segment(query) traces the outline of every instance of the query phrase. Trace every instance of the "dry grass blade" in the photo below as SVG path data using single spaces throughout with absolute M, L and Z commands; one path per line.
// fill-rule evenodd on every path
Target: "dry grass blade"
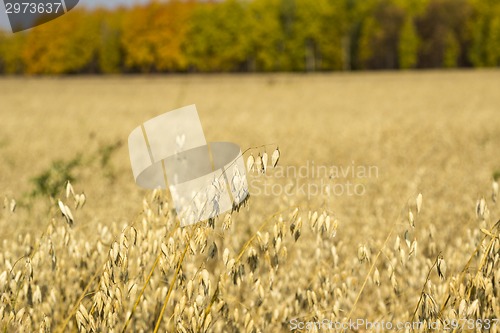
M 183 262 L 187 252 L 188 251 L 190 242 L 189 242 L 191 238 L 194 233 L 195 227 L 193 227 L 192 232 L 186 241 L 186 245 L 177 264 L 177 266 L 174 275 L 170 284 L 166 295 L 160 312 L 156 321 L 155 327 L 153 333 L 157 333 L 159 329 L 165 311 L 168 304 L 169 299 L 174 287 L 175 283 L 176 282 Z
M 146 289 L 157 266 L 161 256 L 161 253 L 159 253 L 156 258 L 151 269 L 141 290 L 135 301 L 132 309 L 129 316 L 128 317 L 121 332 L 125 332 L 128 327 L 137 308 L 139 304 L 140 300 Z
M 414 322 L 415 317 L 419 307 L 421 303 L 425 293 L 425 289 L 429 280 L 430 280 L 430 275 L 440 259 L 441 258 L 442 260 L 442 256 L 443 255 L 439 254 L 434 261 L 432 265 L 428 271 L 424 284 L 421 291 L 420 297 L 415 308 L 415 309 L 409 322 Z M 412 330 L 413 332 L 413 327 Z

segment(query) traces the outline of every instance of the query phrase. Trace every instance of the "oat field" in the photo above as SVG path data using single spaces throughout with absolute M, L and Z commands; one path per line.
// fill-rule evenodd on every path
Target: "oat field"
M 500 330 L 500 232 L 497 176 L 500 179 L 500 71 L 434 71 L 393 73 L 229 75 L 124 77 L 0 78 L 0 227 L 0 328 L 6 332 L 377 332 L 496 332 Z M 269 166 L 265 174 L 249 173 L 250 197 L 245 206 L 211 221 L 180 228 L 168 191 L 143 191 L 133 181 L 126 140 L 132 129 L 156 115 L 188 104 L 196 104 L 207 140 L 236 142 L 246 154 L 272 153 L 278 145 L 281 155 L 276 169 Z M 60 204 L 69 208 L 71 216 L 61 214 Z

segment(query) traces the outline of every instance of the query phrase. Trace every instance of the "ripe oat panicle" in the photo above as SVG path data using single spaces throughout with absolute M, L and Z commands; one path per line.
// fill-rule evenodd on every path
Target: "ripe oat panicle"
M 499 185 L 497 181 L 495 179 L 492 183 L 492 200 L 495 204 L 497 201 L 499 190 Z
M 416 199 L 417 214 L 419 214 L 421 210 L 422 202 L 422 195 L 423 194 L 419 193 Z
M 437 270 L 438 274 L 441 279 L 445 279 L 447 268 L 446 262 L 442 256 L 439 256 L 437 260 Z
M 247 165 L 246 163 L 247 170 L 248 172 L 252 172 L 254 171 L 255 163 L 255 159 L 253 155 L 254 154 L 250 154 L 250 155 L 247 160 Z
M 262 157 L 261 155 L 262 165 L 262 173 L 265 174 L 267 170 L 268 162 L 268 156 L 267 152 L 263 152 Z

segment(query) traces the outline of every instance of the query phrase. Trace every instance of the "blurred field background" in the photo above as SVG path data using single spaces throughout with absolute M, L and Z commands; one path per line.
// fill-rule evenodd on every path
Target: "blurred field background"
M 282 149 L 282 164 L 300 167 L 308 162 L 326 166 L 375 165 L 379 170 L 379 179 L 368 179 L 366 197 L 335 197 L 329 202 L 336 213 L 349 218 L 351 224 L 369 234 L 378 223 L 376 214 L 385 215 L 405 204 L 406 196 L 425 189 L 426 195 L 434 197 L 427 204 L 436 206 L 434 211 L 442 228 L 456 230 L 467 225 L 454 221 L 473 212 L 476 197 L 488 189 L 494 173 L 500 169 L 498 121 L 498 107 L 500 100 L 496 84 L 500 76 L 499 71 L 453 72 L 380 73 L 293 75 L 289 74 L 249 76 L 239 75 L 151 77 L 17 78 L 1 79 L 2 120 L 1 147 L 3 160 L 0 175 L 4 193 L 16 197 L 19 201 L 28 200 L 38 187 L 34 178 L 51 169 L 56 161 L 68 163 L 80 155 L 82 162 L 69 173 L 89 196 L 89 208 L 96 204 L 112 220 L 126 220 L 135 209 L 133 204 L 146 192 L 135 187 L 131 173 L 126 142 L 129 133 L 136 125 L 162 112 L 193 103 L 197 105 L 208 141 L 235 141 L 244 148 L 275 143 Z M 34 220 L 18 224 L 14 230 L 36 227 Z M 100 160 L 106 149 L 110 150 L 109 163 L 102 167 Z M 255 201 L 264 204 L 263 210 L 271 211 L 277 207 L 266 208 L 270 201 L 256 196 Z M 320 205 L 325 198 L 321 197 L 313 200 Z M 75 228 L 89 228 L 86 224 Z
M 290 1 L 256 0 L 249 2 L 160 2 L 114 9 L 77 9 L 54 21 L 20 34 L 3 33 L 0 37 L 0 71 L 8 75 L 0 76 L 0 197 L 4 203 L 0 215 L 0 323 L 4 332 L 63 331 L 271 332 L 290 331 L 290 319 L 340 321 L 350 319 L 440 322 L 438 329 L 415 328 L 415 332 L 442 331 L 446 320 L 490 320 L 500 317 L 500 259 L 498 191 L 500 172 L 499 70 L 495 68 L 500 62 L 500 7 L 496 1 L 448 0 L 410 1 Z M 245 148 L 268 145 L 246 153 L 281 151 L 279 167 L 326 166 L 376 166 L 378 177 L 345 179 L 364 185 L 364 195 L 251 195 L 248 206 L 217 219 L 213 229 L 205 224 L 178 229 L 168 193 L 142 190 L 133 181 L 126 140 L 132 128 L 158 114 L 195 103 L 208 141 L 231 141 Z M 283 186 L 294 179 L 278 176 L 279 169 L 270 168 L 265 176 L 250 174 L 248 179 Z M 86 206 L 77 208 L 72 195 L 65 195 L 68 179 L 77 194 L 86 193 Z M 70 208 L 75 221 L 71 227 L 60 212 L 59 199 Z M 310 176 L 300 180 L 309 184 L 324 180 Z M 413 69 L 398 71 L 366 71 L 362 69 Z M 420 192 L 423 196 L 422 208 L 416 201 Z M 455 332 L 475 331 L 464 327 Z

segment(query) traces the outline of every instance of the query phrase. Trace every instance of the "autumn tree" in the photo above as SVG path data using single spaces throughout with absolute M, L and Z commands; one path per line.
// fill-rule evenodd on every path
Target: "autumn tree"
M 121 42 L 124 11 L 123 9 L 118 9 L 114 11 L 102 10 L 95 14 L 100 16 L 99 23 L 98 63 L 99 71 L 103 73 L 119 73 L 124 71 L 123 57 L 124 53 Z
M 99 36 L 98 23 L 94 16 L 81 9 L 74 9 L 65 15 L 57 19 L 44 24 L 30 30 L 27 36 L 20 55 L 25 65 L 25 72 L 31 74 L 57 74 L 96 71 L 97 67 L 96 61 L 97 57 L 97 49 Z
M 496 0 L 169 0 L 153 0 L 148 3 L 127 7 L 89 10 L 78 8 L 59 18 L 21 33 L 0 33 L 0 73 L 19 74 L 124 73 L 180 72 L 297 71 L 459 67 L 470 66 L 479 67 L 500 66 L 500 2 Z
M 248 15 L 249 37 L 249 70 L 254 71 L 275 71 L 283 69 L 284 57 L 286 57 L 284 50 L 285 37 L 282 25 L 280 19 L 281 0 L 252 0 L 248 6 Z
M 170 71 L 177 71 L 186 69 L 188 62 L 182 48 L 188 29 L 188 23 L 195 3 L 174 0 L 165 3 L 155 1 L 148 4 L 135 6 L 123 18 L 121 41 L 125 58 L 124 62 L 127 69 L 133 71 L 137 70 L 141 72 Z
M 384 69 L 393 69 L 398 68 L 400 32 L 404 23 L 405 11 L 395 3 L 389 0 L 379 0 L 373 2 L 372 7 L 363 22 L 361 32 L 359 44 L 359 56 L 358 60 L 361 68 Z
M 433 0 L 428 5 L 423 15 L 417 19 L 417 28 L 422 41 L 422 45 L 419 55 L 419 66 L 425 68 L 454 67 L 466 64 L 467 54 L 466 50 L 467 44 L 467 22 L 471 12 L 470 7 L 466 0 Z

